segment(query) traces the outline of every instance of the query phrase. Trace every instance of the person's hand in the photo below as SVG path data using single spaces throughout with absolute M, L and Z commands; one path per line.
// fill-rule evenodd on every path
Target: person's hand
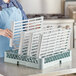
M 9 0 L 2 0 L 6 3 L 9 3 L 11 1 Z
M 12 34 L 13 36 L 12 32 L 8 29 L 2 30 L 4 29 L 0 29 L 0 35 L 10 38 L 12 38 Z

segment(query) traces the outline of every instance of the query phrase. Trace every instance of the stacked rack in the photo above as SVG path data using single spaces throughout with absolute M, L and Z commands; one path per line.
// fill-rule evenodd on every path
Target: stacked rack
M 59 64 L 59 60 L 61 64 L 61 61 L 65 62 L 67 61 L 71 61 L 71 51 L 68 49 L 71 47 L 67 47 L 70 45 L 70 39 L 71 29 L 69 28 L 65 29 L 67 28 L 56 27 L 56 29 L 53 25 L 48 27 L 47 26 L 45 27 L 42 25 L 43 21 L 43 17 L 38 17 L 40 18 L 35 19 L 37 18 L 26 20 L 23 22 L 22 20 L 19 24 L 19 22 L 14 22 L 16 23 L 13 25 L 18 27 L 17 29 L 18 30 L 16 35 L 16 28 L 15 26 L 13 30 L 13 35 L 14 39 L 13 37 L 12 42 L 10 40 L 10 44 L 11 42 L 13 47 L 14 46 L 16 45 L 14 42 L 18 43 L 15 40 L 15 39 L 18 40 L 16 36 L 18 33 L 19 37 L 18 45 L 17 49 L 15 46 L 14 49 L 11 51 L 9 51 L 5 52 L 5 62 L 8 62 L 18 64 L 16 63 L 23 65 L 36 68 L 43 69 L 48 67 L 53 66 L 57 64 Z M 33 21 L 30 24 L 29 20 Z M 28 27 L 30 28 L 25 28 Z M 15 24 L 17 23 L 17 25 Z M 21 32 L 18 32 L 19 31 Z

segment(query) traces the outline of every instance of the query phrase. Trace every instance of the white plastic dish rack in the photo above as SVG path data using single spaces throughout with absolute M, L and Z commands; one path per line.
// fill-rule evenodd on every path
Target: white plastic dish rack
M 13 47 L 15 48 L 12 50 L 6 51 L 5 54 L 4 61 L 7 62 L 17 64 L 24 65 L 30 67 L 41 69 L 43 69 L 47 68 L 51 66 L 55 66 L 57 64 L 62 64 L 63 62 L 72 61 L 72 57 L 71 55 L 72 53 L 68 46 L 70 45 L 70 39 L 71 29 L 69 28 L 65 29 L 67 28 L 56 27 L 56 28 L 52 26 L 48 27 L 45 27 L 42 25 L 43 21 L 43 17 L 38 17 L 40 18 L 35 19 L 37 18 L 27 20 L 16 22 L 15 23 L 13 26 L 14 26 L 13 33 L 14 38 L 16 39 L 15 35 L 16 31 L 15 28 L 16 30 L 16 23 L 18 24 L 17 27 L 19 26 L 20 29 L 18 29 L 18 31 L 21 30 L 19 31 L 21 32 L 16 32 L 19 34 L 19 38 L 18 47 Z M 10 41 L 12 43 L 12 47 L 13 45 L 15 46 L 15 43 L 13 41 L 16 41 L 12 39 L 12 41 Z M 29 20 L 33 20 L 32 21 L 33 24 L 31 26 L 31 22 L 30 24 Z M 27 31 L 25 27 L 29 27 Z M 38 22 L 37 24 L 35 23 Z

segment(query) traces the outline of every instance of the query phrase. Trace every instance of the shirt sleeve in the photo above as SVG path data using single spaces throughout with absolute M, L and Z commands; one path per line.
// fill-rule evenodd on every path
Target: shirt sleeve
M 27 17 L 25 13 L 21 4 L 16 0 L 16 2 L 22 13 L 22 16 L 23 20 L 27 19 Z

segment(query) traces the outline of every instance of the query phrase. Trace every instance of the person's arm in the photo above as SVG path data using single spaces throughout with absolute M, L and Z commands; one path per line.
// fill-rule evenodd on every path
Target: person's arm
M 2 30 L 4 29 L 0 29 L 0 35 L 10 38 L 12 38 L 12 32 L 8 29 Z
M 27 19 L 27 17 L 25 13 L 21 4 L 16 0 L 16 2 L 18 6 L 22 13 L 23 20 L 26 19 Z

